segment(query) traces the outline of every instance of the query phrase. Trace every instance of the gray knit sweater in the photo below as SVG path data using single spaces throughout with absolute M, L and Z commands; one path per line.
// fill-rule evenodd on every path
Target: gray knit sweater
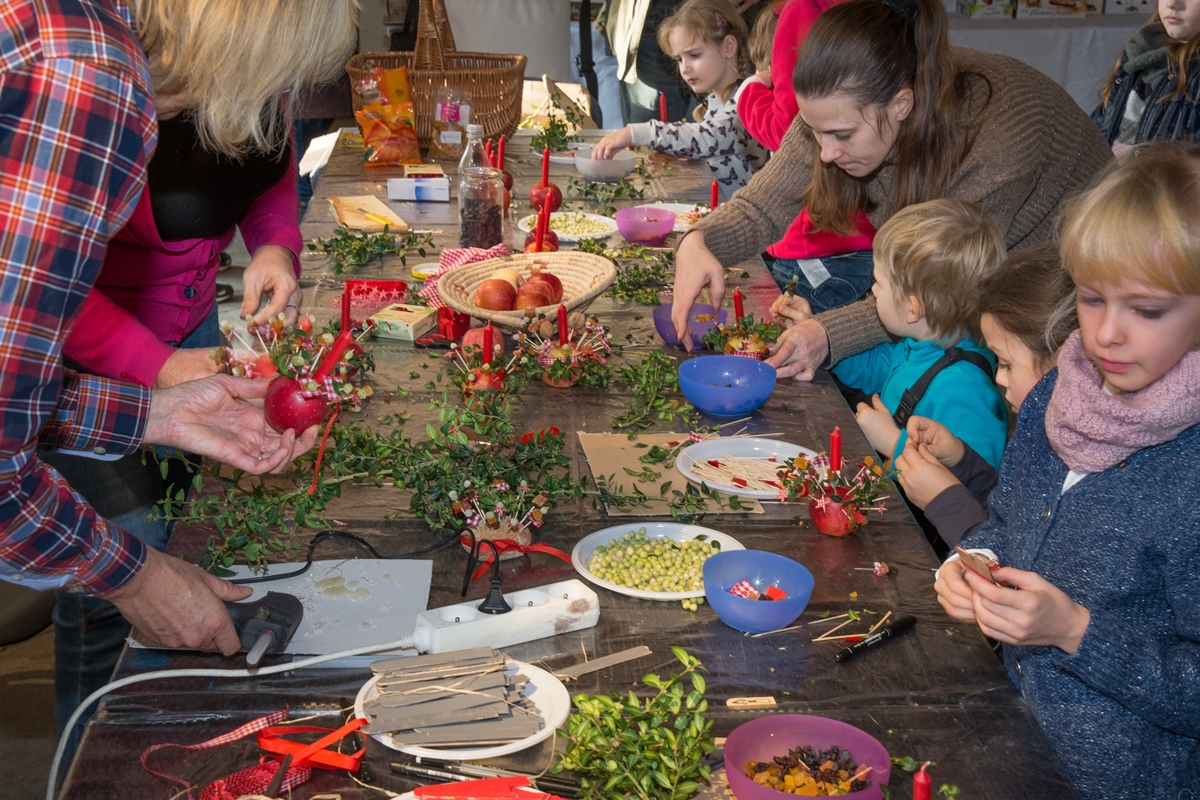
M 984 75 L 991 89 L 989 101 L 985 82 L 974 80 L 971 106 L 979 135 L 944 196 L 979 204 L 998 223 L 1010 252 L 1051 237 L 1057 211 L 1063 199 L 1085 187 L 1095 174 L 1113 158 L 1110 148 L 1089 117 L 1062 88 L 1028 65 L 1007 56 L 954 47 L 951 54 L 960 70 Z M 756 256 L 779 239 L 804 206 L 800 195 L 807 185 L 814 158 L 813 144 L 798 115 L 772 159 L 730 200 L 695 226 L 704 232 L 706 245 L 722 264 L 728 267 Z M 889 339 L 874 313 L 874 303 L 869 301 L 818 315 L 829 336 L 832 363 Z M 869 180 L 870 198 L 878 204 L 870 219 L 877 229 L 897 211 L 892 191 L 896 167 L 884 164 Z

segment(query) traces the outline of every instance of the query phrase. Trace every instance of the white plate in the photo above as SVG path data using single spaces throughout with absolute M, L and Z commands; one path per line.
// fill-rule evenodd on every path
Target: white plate
M 676 469 L 688 480 L 698 484 L 703 483 L 714 489 L 744 498 L 777 500 L 778 492 L 774 490 L 749 490 L 735 486 L 718 484 L 711 481 L 703 480 L 692 472 L 691 467 L 694 462 L 729 456 L 766 459 L 776 457 L 781 466 L 787 459 L 803 455 L 813 459 L 817 456 L 815 452 L 797 445 L 771 439 L 748 437 L 730 437 L 711 439 L 685 447 L 675 458 Z
M 509 744 L 484 748 L 462 749 L 399 746 L 394 743 L 390 734 L 376 734 L 372 737 L 389 748 L 414 756 L 439 760 L 469 760 L 493 758 L 518 752 L 549 738 L 568 718 L 571 706 L 570 695 L 560 680 L 545 670 L 519 661 L 510 660 L 510 675 L 519 671 L 529 678 L 526 694 L 542 716 L 544 724 L 542 729 L 526 738 Z M 381 676 L 376 675 L 360 689 L 355 700 L 355 717 L 365 717 L 364 703 L 376 694 L 375 687 Z
M 550 228 L 558 234 L 560 242 L 571 243 L 586 239 L 604 238 L 617 232 L 617 224 L 614 218 L 599 215 L 580 212 L 569 212 L 557 211 L 551 213 Z M 603 232 L 583 234 L 565 234 L 555 230 L 554 226 L 556 218 L 561 219 L 564 215 L 579 216 L 587 219 L 605 224 L 609 228 Z M 533 226 L 536 220 L 536 214 L 522 218 L 518 223 L 518 228 L 526 234 L 533 230 Z
M 697 203 L 693 204 L 679 203 L 670 203 L 656 202 L 648 205 L 671 211 L 677 214 L 700 210 L 705 211 L 709 210 L 708 205 Z M 693 225 L 677 221 L 677 223 L 674 228 L 674 232 L 680 233 L 685 232 L 691 229 Z
M 551 151 L 549 159 L 552 163 L 565 164 L 573 165 L 575 161 L 574 151 L 585 144 L 580 142 L 567 142 L 568 153 Z M 585 145 L 590 147 L 591 145 Z
M 653 591 L 630 588 L 599 579 L 591 573 L 587 566 L 595 549 L 612 539 L 616 539 L 628 532 L 645 527 L 648 538 L 655 539 L 668 538 L 678 542 L 690 541 L 702 535 L 721 544 L 721 551 L 744 550 L 744 546 L 731 536 L 715 530 L 696 525 L 670 522 L 632 522 L 622 525 L 609 527 L 586 536 L 576 544 L 572 552 L 572 563 L 576 570 L 591 582 L 617 593 L 642 599 L 661 600 L 677 600 L 702 597 L 706 594 L 703 589 L 690 592 L 669 592 Z

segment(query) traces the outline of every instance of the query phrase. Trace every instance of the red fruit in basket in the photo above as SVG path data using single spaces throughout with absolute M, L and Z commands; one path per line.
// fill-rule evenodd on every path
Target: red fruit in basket
M 511 310 L 517 293 L 512 284 L 505 280 L 496 278 L 490 278 L 480 283 L 476 290 L 473 302 L 477 307 L 489 310 Z
M 552 301 L 550 300 L 548 295 L 535 285 L 533 288 L 519 292 L 518 293 L 513 306 L 513 310 L 521 310 L 532 309 L 550 305 Z
M 552 230 L 548 229 L 544 231 L 543 242 L 543 251 L 557 251 L 560 246 L 559 236 Z M 536 242 L 536 228 L 527 234 L 525 241 L 525 252 L 536 252 L 528 248 Z M 552 245 L 552 247 L 546 247 L 546 245 Z
M 269 384 L 264 400 L 264 415 L 269 425 L 280 434 L 290 428 L 298 432 L 302 432 L 324 420 L 329 411 L 330 406 L 323 397 L 304 398 L 302 386 L 299 381 L 279 374 Z
M 534 208 L 540 210 L 544 205 L 548 205 L 551 213 L 561 208 L 562 198 L 562 192 L 553 182 L 545 184 L 541 183 L 533 185 L 530 190 L 530 201 Z
M 544 281 L 550 285 L 553 291 L 551 298 L 551 303 L 557 303 L 561 301 L 563 296 L 563 286 L 561 280 L 556 276 L 551 273 L 543 271 L 538 267 L 534 267 L 531 272 L 531 279 L 539 279 Z
M 484 328 L 472 328 L 463 335 L 461 343 L 461 347 L 465 353 L 473 349 L 478 352 L 482 350 L 484 338 Z M 499 345 L 499 350 L 498 355 L 503 355 L 504 351 L 504 337 L 498 335 L 493 337 L 493 346 L 495 354 L 495 347 Z
M 556 302 L 554 295 L 556 294 L 553 285 L 541 275 L 533 274 L 522 285 L 523 287 L 528 286 L 524 291 L 537 291 L 544 295 L 551 302 Z

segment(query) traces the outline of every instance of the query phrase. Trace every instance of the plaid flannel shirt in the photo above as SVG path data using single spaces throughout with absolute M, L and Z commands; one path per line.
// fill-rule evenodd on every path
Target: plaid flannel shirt
M 128 219 L 145 182 L 145 168 L 154 150 L 157 128 L 148 65 L 133 30 L 132 16 L 119 0 L 0 0 L 0 171 L 0 403 L 0 578 L 42 589 L 69 588 L 102 595 L 127 583 L 145 562 L 145 545 L 103 519 L 35 454 L 38 446 L 113 455 L 134 452 L 142 439 L 150 398 L 147 389 L 63 370 L 61 355 L 64 340 L 103 262 L 108 240 Z

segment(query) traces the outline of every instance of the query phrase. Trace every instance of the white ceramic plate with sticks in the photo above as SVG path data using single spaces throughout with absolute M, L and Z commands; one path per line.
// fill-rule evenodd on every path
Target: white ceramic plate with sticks
M 618 539 L 625 534 L 643 527 L 650 539 L 670 539 L 677 542 L 690 541 L 702 536 L 719 543 L 721 552 L 745 549 L 743 545 L 731 536 L 715 530 L 697 525 L 669 522 L 631 522 L 623 525 L 614 526 L 597 531 L 585 537 L 577 543 L 572 552 L 572 564 L 579 573 L 593 583 L 617 593 L 636 598 L 655 600 L 678 600 L 703 597 L 706 593 L 703 589 L 687 592 L 670 592 L 643 590 L 619 585 L 596 577 L 588 567 L 595 549 L 613 539 Z
M 561 681 L 544 669 L 519 661 L 510 660 L 507 674 L 523 673 L 529 680 L 525 694 L 543 717 L 543 727 L 537 732 L 520 740 L 508 744 L 482 748 L 457 749 L 437 747 L 401 746 L 394 742 L 390 734 L 376 734 L 373 738 L 388 747 L 413 756 L 438 760 L 472 760 L 493 758 L 519 752 L 547 739 L 567 721 L 571 707 L 570 695 Z M 365 717 L 364 704 L 377 695 L 376 685 L 381 675 L 374 675 L 359 691 L 355 700 L 355 717 Z
M 801 446 L 771 439 L 751 437 L 726 437 L 710 439 L 689 446 L 680 451 L 675 460 L 676 468 L 685 478 L 694 483 L 703 483 L 716 490 L 746 498 L 775 500 L 778 496 L 779 488 L 753 490 L 736 484 L 698 475 L 696 471 L 697 462 L 717 461 L 722 464 L 722 471 L 736 474 L 736 462 L 724 462 L 726 455 L 738 459 L 755 459 L 770 464 L 772 459 L 781 468 L 787 459 L 804 455 L 812 459 L 818 454 Z
M 676 224 L 672 230 L 677 233 L 682 233 L 692 229 L 695 223 L 708 214 L 710 210 L 708 206 L 703 204 L 669 203 L 660 202 L 649 204 L 649 207 L 655 207 L 676 213 Z

